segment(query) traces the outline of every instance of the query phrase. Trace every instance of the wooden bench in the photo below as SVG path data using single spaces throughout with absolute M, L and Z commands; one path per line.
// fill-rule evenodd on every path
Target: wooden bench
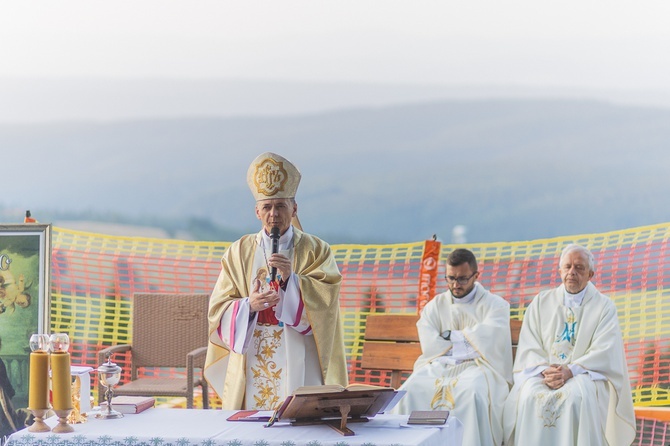
M 400 387 L 403 375 L 412 371 L 415 361 L 422 354 L 416 324 L 420 315 L 394 314 L 369 314 L 366 321 L 365 336 L 361 361 L 361 368 L 368 370 L 391 370 L 391 386 L 396 389 Z M 522 322 L 518 320 L 510 320 L 510 324 L 512 343 L 512 353 L 515 354 Z

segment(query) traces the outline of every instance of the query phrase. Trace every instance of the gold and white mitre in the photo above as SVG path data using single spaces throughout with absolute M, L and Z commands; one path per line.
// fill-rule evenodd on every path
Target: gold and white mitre
M 296 166 L 282 156 L 269 152 L 265 152 L 257 157 L 251 164 L 247 173 L 247 182 L 256 201 L 271 199 L 291 198 L 295 198 L 298 187 L 301 177 L 300 173 Z

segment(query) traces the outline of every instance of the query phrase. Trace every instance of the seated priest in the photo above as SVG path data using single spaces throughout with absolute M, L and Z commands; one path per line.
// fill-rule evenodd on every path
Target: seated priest
M 635 440 L 636 424 L 624 348 L 615 305 L 610 298 L 600 292 L 590 281 L 596 272 L 593 254 L 583 246 L 572 244 L 565 247 L 560 257 L 558 271 L 562 281 L 561 286 L 539 293 L 526 310 L 520 335 L 514 367 L 514 385 L 507 400 L 504 413 L 505 445 L 541 445 L 628 446 Z
M 503 408 L 512 380 L 512 362 L 509 303 L 486 289 L 476 280 L 479 276 L 477 261 L 473 253 L 466 249 L 457 249 L 449 254 L 446 264 L 446 277 L 449 290 L 436 296 L 426 304 L 417 323 L 422 352 L 415 364 L 413 372 L 400 389 L 408 391 L 395 409 L 397 413 L 408 414 L 415 410 L 449 410 L 451 415 L 463 422 L 463 445 L 501 445 L 503 440 L 502 419 Z

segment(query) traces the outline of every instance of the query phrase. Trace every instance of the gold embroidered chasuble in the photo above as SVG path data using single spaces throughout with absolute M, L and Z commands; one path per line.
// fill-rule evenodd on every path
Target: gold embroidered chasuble
M 302 367 L 307 371 L 321 369 L 318 379 L 321 383 L 346 385 L 348 381 L 339 307 L 339 292 L 341 276 L 329 245 L 318 238 L 305 233 L 293 227 L 293 271 L 298 277 L 299 290 L 304 304 L 304 310 L 312 330 L 312 335 L 305 336 L 288 327 L 257 324 L 249 349 L 258 348 L 259 342 L 266 357 L 274 356 L 276 347 L 286 349 L 279 354 L 287 359 L 287 367 Z M 249 296 L 251 284 L 255 276 L 254 267 L 259 238 L 258 234 L 249 234 L 230 245 L 222 257 L 222 269 L 210 299 L 209 318 L 210 332 L 208 349 L 204 373 L 206 379 L 222 400 L 222 409 L 237 409 L 254 406 L 252 401 L 245 401 L 247 388 L 255 377 L 247 375 L 246 370 L 264 369 L 258 357 L 254 357 L 256 368 L 250 367 L 244 354 L 234 352 L 219 336 L 218 330 L 223 318 L 230 317 L 235 302 Z M 282 385 L 277 397 L 280 402 L 295 389 Z M 305 357 L 314 348 L 318 364 L 305 364 Z M 286 379 L 286 370 L 272 369 L 279 381 Z
M 601 293 L 589 281 L 581 305 L 573 308 L 564 305 L 564 286 L 538 294 L 526 310 L 514 366 L 515 384 L 505 405 L 504 422 L 506 444 L 526 445 L 530 441 L 545 445 L 630 445 L 635 437 L 635 418 L 623 342 L 615 306 L 609 298 Z M 556 390 L 549 389 L 542 381 L 542 376 L 527 377 L 535 368 L 551 364 L 576 365 L 595 374 L 580 373 L 568 380 L 564 386 Z

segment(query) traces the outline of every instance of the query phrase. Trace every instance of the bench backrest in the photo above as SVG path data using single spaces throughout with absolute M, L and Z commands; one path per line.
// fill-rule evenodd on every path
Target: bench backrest
M 391 370 L 391 386 L 397 389 L 402 383 L 403 373 L 408 373 L 412 371 L 415 361 L 422 354 L 416 324 L 420 315 L 396 314 L 388 314 L 369 314 L 366 321 L 365 338 L 361 361 L 361 368 L 369 370 Z M 522 322 L 518 320 L 510 320 L 510 324 L 512 343 L 512 353 L 515 355 L 520 330 Z

